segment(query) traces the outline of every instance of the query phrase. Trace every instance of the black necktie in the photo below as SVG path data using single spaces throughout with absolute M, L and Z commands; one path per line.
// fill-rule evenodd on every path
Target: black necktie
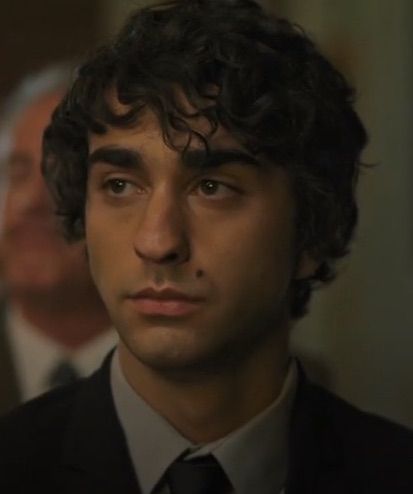
M 52 388 L 63 385 L 71 384 L 79 378 L 79 374 L 71 363 L 67 361 L 61 361 L 54 367 L 50 373 L 49 378 L 49 386 Z
M 219 464 L 212 455 L 191 459 L 188 460 L 179 459 L 172 463 L 167 472 L 165 478 L 172 494 L 227 494 L 231 492 L 232 487 L 225 473 Z

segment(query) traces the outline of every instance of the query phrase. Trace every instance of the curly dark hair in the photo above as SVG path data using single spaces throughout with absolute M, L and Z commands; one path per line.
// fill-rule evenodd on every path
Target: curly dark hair
M 297 255 L 305 250 L 320 263 L 312 278 L 294 281 L 291 314 L 295 318 L 304 314 L 313 287 L 334 278 L 334 262 L 346 254 L 357 220 L 357 208 L 354 192 L 360 166 L 360 154 L 366 142 L 365 130 L 353 108 L 354 92 L 343 77 L 324 57 L 300 28 L 286 20 L 267 15 L 253 0 L 184 0 L 163 3 L 135 11 L 114 41 L 99 49 L 80 69 L 73 86 L 55 112 L 44 137 L 44 174 L 56 201 L 58 214 L 62 216 L 69 240 L 84 236 L 84 217 L 88 171 L 88 133 L 106 133 L 108 126 L 128 127 L 135 125 L 145 108 L 149 108 L 157 115 L 166 145 L 174 146 L 171 129 L 187 133 L 189 139 L 195 132 L 191 127 L 191 118 L 202 115 L 209 121 L 212 133 L 221 124 L 250 152 L 265 157 L 278 166 L 284 166 L 292 177 L 297 207 Z M 115 88 L 118 100 L 128 108 L 123 114 L 115 113 L 108 103 L 108 92 Z M 190 114 L 177 93 L 183 94 L 196 110 Z M 207 148 L 209 136 L 201 136 Z

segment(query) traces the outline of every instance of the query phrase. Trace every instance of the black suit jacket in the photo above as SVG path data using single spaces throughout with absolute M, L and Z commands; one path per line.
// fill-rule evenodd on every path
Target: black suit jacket
M 139 494 L 139 488 L 128 453 L 124 435 L 116 415 L 110 389 L 108 357 L 100 370 L 90 377 L 71 386 L 51 392 L 22 406 L 0 421 L 0 492 L 15 493 L 38 492 L 60 494 Z M 413 492 L 413 433 L 399 426 L 360 411 L 322 389 L 311 384 L 301 374 L 292 419 L 290 446 L 290 467 L 286 494 L 408 494 Z

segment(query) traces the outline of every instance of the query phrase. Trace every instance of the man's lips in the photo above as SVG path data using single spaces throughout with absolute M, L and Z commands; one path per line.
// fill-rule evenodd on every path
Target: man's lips
M 202 302 L 204 298 L 189 294 L 170 288 L 166 288 L 159 290 L 151 288 L 147 288 L 127 297 L 133 304 L 135 308 L 141 315 L 152 316 L 157 316 L 180 317 L 189 315 L 197 310 Z

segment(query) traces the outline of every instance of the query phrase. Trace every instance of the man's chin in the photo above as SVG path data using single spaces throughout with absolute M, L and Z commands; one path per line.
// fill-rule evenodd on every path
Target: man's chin
M 178 341 L 167 345 L 161 345 L 154 342 L 150 345 L 134 344 L 130 346 L 127 351 L 129 358 L 135 359 L 141 365 L 152 372 L 162 375 L 166 378 L 181 381 L 190 381 L 193 379 L 199 380 L 201 376 L 209 376 L 218 374 L 228 367 L 232 366 L 228 358 L 231 354 L 227 348 L 216 348 L 206 344 L 193 344 L 189 345 Z

